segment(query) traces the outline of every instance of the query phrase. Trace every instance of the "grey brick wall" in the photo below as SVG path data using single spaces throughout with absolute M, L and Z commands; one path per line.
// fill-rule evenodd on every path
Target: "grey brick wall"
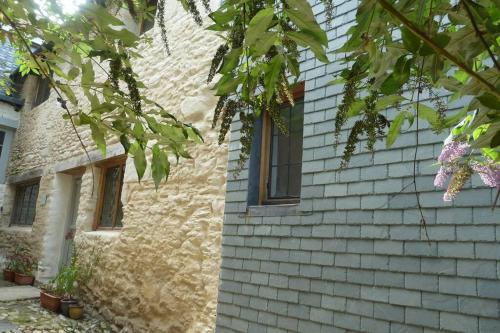
M 240 123 L 233 124 L 229 156 L 229 164 L 216 332 L 378 332 L 385 333 L 408 332 L 500 332 L 500 210 L 492 211 L 489 207 L 494 195 L 493 189 L 482 187 L 479 178 L 473 178 L 456 201 L 449 203 L 442 202 L 442 191 L 433 187 L 434 157 L 439 154 L 444 134 L 439 136 L 420 126 L 416 183 L 427 224 L 428 241 L 421 225 L 413 183 L 413 158 L 417 136 L 415 126 L 402 135 L 392 150 L 385 150 L 385 144 L 378 144 L 376 154 L 361 152 L 353 158 L 349 168 L 341 173 L 337 172 L 343 147 L 342 142 L 336 151 L 333 146 L 333 121 L 336 109 L 341 100 L 342 88 L 326 84 L 343 68 L 338 61 L 325 65 L 314 59 L 311 51 L 304 51 L 302 65 L 305 90 L 304 142 L 301 201 L 298 207 L 270 207 L 263 209 L 247 207 L 248 170 L 243 170 L 237 178 L 232 175 L 238 158 Z M 336 15 L 333 26 L 328 32 L 332 48 L 345 40 L 345 32 L 354 19 L 357 2 L 350 0 L 336 3 Z M 317 3 L 313 8 L 320 22 L 324 21 L 323 5 Z M 342 137 L 345 142 L 347 129 Z

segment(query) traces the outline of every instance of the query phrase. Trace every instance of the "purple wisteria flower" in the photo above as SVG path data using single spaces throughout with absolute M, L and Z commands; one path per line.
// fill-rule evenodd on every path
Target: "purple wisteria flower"
M 471 162 L 471 168 L 477 173 L 478 173 L 481 179 L 486 186 L 493 187 L 500 187 L 500 164 L 493 164 L 483 165 L 476 162 Z
M 434 182 L 434 186 L 444 188 L 446 180 L 447 180 L 451 173 L 450 170 L 442 166 L 441 166 L 437 174 L 436 175 Z
M 468 153 L 470 149 L 470 145 L 465 142 L 453 142 L 455 141 L 445 144 L 440 155 L 438 161 L 442 163 L 452 163 L 458 159 L 462 157 Z

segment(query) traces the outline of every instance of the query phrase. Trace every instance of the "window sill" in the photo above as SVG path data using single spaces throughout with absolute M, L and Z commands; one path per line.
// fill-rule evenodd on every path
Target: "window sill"
M 297 216 L 310 215 L 310 212 L 306 212 L 299 210 L 299 203 L 294 203 L 292 204 L 283 204 L 269 205 L 251 206 L 247 207 L 247 210 L 244 216 L 266 217 L 281 216 Z
M 99 237 L 111 239 L 112 238 L 116 238 L 120 235 L 121 231 L 120 229 L 118 229 L 113 230 L 102 230 L 88 231 L 83 233 L 87 236 L 94 237 Z
M 9 226 L 5 226 L 0 228 L 1 231 L 10 232 L 18 232 L 31 233 L 32 231 L 33 226 L 31 225 L 22 226 L 20 225 L 13 225 Z

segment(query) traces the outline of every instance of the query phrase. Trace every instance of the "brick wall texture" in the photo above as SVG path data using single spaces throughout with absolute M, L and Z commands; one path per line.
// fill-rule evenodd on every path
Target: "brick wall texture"
M 244 170 L 235 178 L 233 174 L 239 152 L 239 122 L 233 124 L 229 155 L 229 163 L 216 332 L 225 332 L 362 332 L 385 333 L 408 332 L 470 332 L 491 333 L 500 332 L 499 306 L 500 292 L 500 209 L 492 211 L 490 207 L 495 193 L 492 189 L 483 187 L 479 178 L 473 178 L 455 201 L 449 204 L 442 201 L 442 191 L 433 187 L 433 176 L 438 169 L 434 164 L 446 133 L 437 136 L 422 122 L 417 134 L 416 125 L 406 131 L 396 142 L 393 149 L 387 150 L 384 143 L 378 143 L 376 154 L 366 153 L 362 148 L 353 158 L 348 169 L 339 173 L 338 168 L 344 144 L 333 148 L 334 115 L 342 97 L 342 86 L 327 85 L 343 67 L 330 53 L 331 64 L 326 65 L 314 59 L 311 51 L 304 51 L 301 65 L 305 82 L 304 137 L 301 201 L 296 210 L 271 208 L 260 214 L 247 214 L 248 170 Z M 331 50 L 347 40 L 345 34 L 355 17 L 357 1 L 336 2 L 335 20 L 328 32 Z M 413 180 L 414 157 L 418 139 L 416 184 L 427 225 L 428 239 L 421 225 Z M 320 23 L 325 21 L 323 5 L 319 3 L 312 7 Z M 463 103 L 454 102 L 449 104 L 451 110 L 459 108 Z M 388 109 L 387 115 L 391 120 L 395 113 Z M 345 142 L 347 130 L 340 139 Z

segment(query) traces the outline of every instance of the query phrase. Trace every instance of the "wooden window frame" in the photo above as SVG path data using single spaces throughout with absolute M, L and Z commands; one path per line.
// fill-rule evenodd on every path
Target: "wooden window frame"
M 96 167 L 100 168 L 99 192 L 98 195 L 95 216 L 93 226 L 92 228 L 94 231 L 99 230 L 120 230 L 123 226 L 116 226 L 117 213 L 117 209 L 121 196 L 123 185 L 123 177 L 125 170 L 127 156 L 118 156 L 95 164 Z M 121 166 L 119 175 L 117 185 L 115 185 L 119 187 L 117 196 L 115 198 L 115 202 L 113 207 L 112 216 L 112 227 L 104 227 L 100 226 L 101 220 L 104 201 L 105 187 L 106 176 L 107 170 L 113 167 L 118 167 L 116 166 Z
M 40 105 L 41 105 L 49 99 L 51 86 L 50 85 L 50 79 L 43 77 L 39 76 L 38 75 L 36 84 L 35 93 L 33 97 L 32 107 L 34 108 L 39 106 Z M 47 84 L 47 92 L 48 90 L 47 96 L 43 96 L 43 98 L 39 96 L 41 93 L 41 85 L 43 84 Z M 42 99 L 44 100 L 39 100 Z
M 268 180 L 269 176 L 272 133 L 272 121 L 270 115 L 264 111 L 262 121 L 262 134 L 261 143 L 260 166 L 259 189 L 259 194 L 258 205 L 297 204 L 300 202 L 300 198 L 269 198 L 268 187 Z M 304 96 L 304 80 L 295 86 L 292 92 L 294 101 L 302 99 Z M 281 105 L 284 106 L 289 105 L 289 103 L 285 103 Z
M 13 207 L 11 214 L 11 216 L 9 226 L 28 227 L 32 227 L 34 223 L 36 216 L 37 207 L 36 207 L 40 190 L 40 182 L 41 178 L 37 177 L 39 178 L 36 178 L 21 182 L 14 184 L 15 188 Z M 31 224 L 27 224 L 17 223 L 14 220 L 14 215 L 18 206 L 20 203 L 17 201 L 19 188 L 21 187 L 25 187 L 29 186 L 37 184 L 38 188 L 36 196 L 34 200 L 35 200 L 35 214 L 33 218 L 33 220 Z

